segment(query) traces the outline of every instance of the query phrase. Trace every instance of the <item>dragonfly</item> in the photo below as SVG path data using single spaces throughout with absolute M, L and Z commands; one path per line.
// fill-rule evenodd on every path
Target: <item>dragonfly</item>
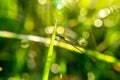
M 95 67 L 100 71 L 101 71 L 97 65 L 98 65 L 96 59 L 92 58 L 93 57 L 90 57 L 86 51 L 83 51 L 76 46 L 77 45 L 72 43 L 75 42 L 66 37 L 58 34 L 56 34 L 56 36 L 63 40 L 67 43 L 71 45 L 82 53 L 86 55 L 84 56 L 87 56 L 94 67 Z M 81 45 L 81 47 L 82 47 L 82 46 Z M 83 48 L 84 48 L 84 47 L 83 46 Z
M 64 36 L 57 34 L 56 33 L 56 37 L 58 37 L 63 40 L 67 43 L 74 47 L 75 48 L 82 53 L 86 55 L 95 66 L 96 66 L 96 60 L 95 59 L 90 57 L 86 51 L 83 51 L 76 46 L 77 45 L 73 43 L 75 42 L 70 39 Z M 80 46 L 84 48 L 84 47 L 80 45 Z
M 75 41 L 72 40 L 67 37 L 57 34 L 56 35 L 56 36 L 63 40 L 67 43 L 71 45 L 82 53 L 86 55 L 86 56 L 90 58 L 90 56 L 85 52 L 80 49 L 76 46 Z M 80 46 L 82 47 L 81 44 Z
M 86 55 L 95 67 L 99 69 L 97 66 L 96 59 L 93 58 L 89 56 L 87 52 L 83 51 L 76 46 L 77 45 L 72 43 L 75 41 L 73 41 L 68 38 L 58 34 L 56 34 L 56 36 L 63 40 L 67 43 L 74 47 L 75 48 L 82 53 Z M 81 47 L 82 47 L 82 46 L 81 45 Z

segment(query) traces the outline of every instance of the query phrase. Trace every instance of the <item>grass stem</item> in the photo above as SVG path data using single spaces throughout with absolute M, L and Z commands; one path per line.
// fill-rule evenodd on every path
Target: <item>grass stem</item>
M 53 34 L 52 35 L 50 44 L 47 57 L 44 69 L 43 76 L 42 80 L 48 80 L 49 76 L 49 73 L 52 61 L 53 53 L 54 41 L 56 34 L 56 29 L 57 23 L 56 21 L 54 28 Z

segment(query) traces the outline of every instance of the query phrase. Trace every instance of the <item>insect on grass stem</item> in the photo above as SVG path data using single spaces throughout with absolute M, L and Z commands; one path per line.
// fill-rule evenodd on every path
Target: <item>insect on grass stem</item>
M 65 41 L 67 43 L 71 45 L 78 50 L 80 50 L 78 51 L 84 54 L 88 57 L 90 58 L 90 56 L 85 52 L 80 49 L 78 49 L 80 48 L 70 42 L 69 39 L 69 38 L 63 36 L 58 34 L 55 35 L 57 36 L 61 39 Z

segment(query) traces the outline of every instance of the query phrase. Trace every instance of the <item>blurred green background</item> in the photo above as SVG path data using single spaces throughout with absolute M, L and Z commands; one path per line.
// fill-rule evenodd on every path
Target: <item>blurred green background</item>
M 0 80 L 42 80 L 43 72 L 45 65 L 46 58 L 48 51 L 49 46 L 48 43 L 50 38 L 56 21 L 57 19 L 57 34 L 61 35 L 69 39 L 70 43 L 73 43 L 85 49 L 85 51 L 90 50 L 94 53 L 94 52 L 98 52 L 103 55 L 108 55 L 113 58 L 104 57 L 92 54 L 88 57 L 84 54 L 77 54 L 80 52 L 75 52 L 74 50 L 70 50 L 66 47 L 63 48 L 59 46 L 55 46 L 54 48 L 52 62 L 50 69 L 49 78 L 48 80 L 120 80 L 120 61 L 119 63 L 120 55 L 120 0 L 0 0 Z M 59 42 L 67 43 L 65 41 L 60 39 Z M 64 45 L 59 44 L 63 47 Z

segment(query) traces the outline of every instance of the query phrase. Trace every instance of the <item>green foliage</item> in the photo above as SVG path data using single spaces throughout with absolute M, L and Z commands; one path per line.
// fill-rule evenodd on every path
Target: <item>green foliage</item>
M 120 79 L 119 74 L 120 76 L 120 27 L 119 29 L 120 23 L 120 0 L 0 0 L 0 80 L 23 80 L 21 79 L 28 80 L 62 80 L 60 79 L 67 80 L 116 80 Z M 57 21 L 55 24 L 55 19 Z

